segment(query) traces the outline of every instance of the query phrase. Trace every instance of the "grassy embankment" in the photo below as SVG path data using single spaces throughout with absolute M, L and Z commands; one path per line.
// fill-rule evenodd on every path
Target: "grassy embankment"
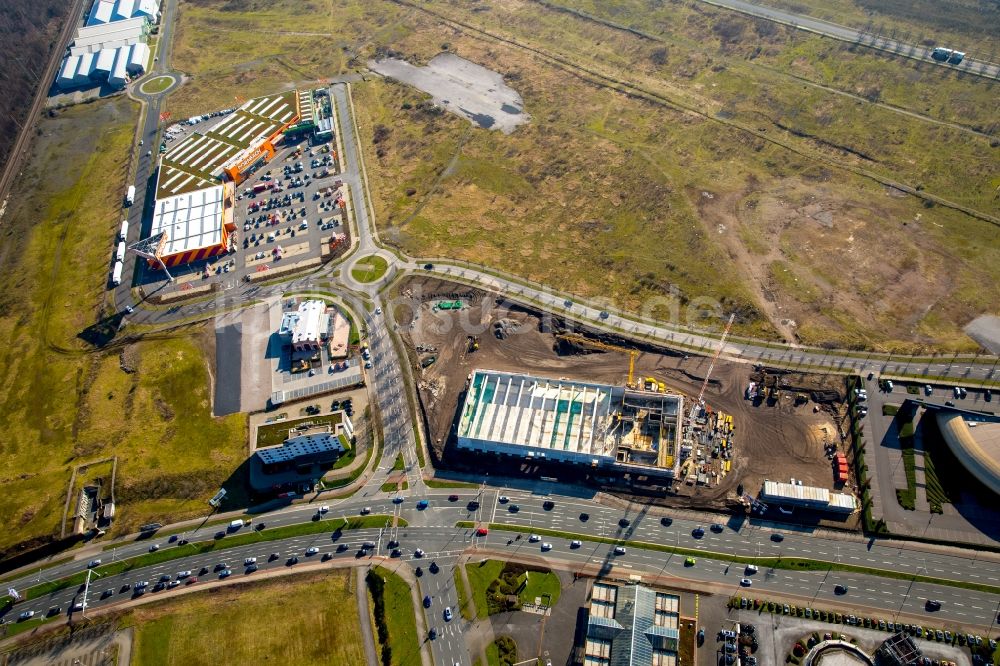
M 609 296 L 618 304 L 639 310 L 654 295 L 676 293 L 680 302 L 706 295 L 741 313 L 738 331 L 766 335 L 783 319 L 795 319 L 797 335 L 805 341 L 867 346 L 910 345 L 914 330 L 941 345 L 969 347 L 960 326 L 1000 298 L 995 288 L 1000 245 L 990 223 L 886 189 L 879 179 L 895 181 L 995 217 L 995 147 L 988 138 L 949 124 L 989 127 L 992 90 L 980 82 L 849 49 L 842 44 L 701 6 L 625 2 L 615 4 L 615 17 L 653 33 L 651 40 L 529 3 L 514 10 L 493 2 L 485 12 L 446 2 L 423 3 L 424 8 L 514 40 L 524 47 L 508 46 L 467 29 L 457 34 L 429 13 L 414 14 L 416 30 L 390 45 L 418 61 L 432 57 L 446 41 L 451 51 L 500 70 L 523 97 L 532 121 L 509 136 L 469 129 L 467 122 L 438 112 L 413 90 L 380 80 L 354 87 L 361 131 L 382 238 L 415 254 L 448 256 L 491 265 L 587 296 Z M 623 97 L 606 86 L 630 85 L 654 101 Z M 610 8 L 600 3 L 571 3 L 597 14 Z M 934 302 L 926 312 L 915 302 Z
M 138 608 L 122 619 L 122 625 L 134 627 L 135 639 L 132 663 L 137 666 L 180 666 L 263 663 L 281 661 L 305 665 L 364 663 L 364 651 L 356 602 L 349 586 L 352 570 L 332 571 L 222 588 L 206 593 L 195 594 Z
M 522 565 L 512 565 L 501 561 L 491 560 L 484 560 L 479 562 L 466 564 L 466 571 L 478 617 L 483 620 L 493 612 L 502 612 L 498 604 L 491 604 L 489 589 L 495 582 L 499 587 L 506 588 L 503 592 L 517 595 L 521 604 L 533 604 L 537 602 L 550 606 L 555 606 L 559 599 L 561 588 L 558 576 L 550 571 L 524 571 Z M 463 616 L 467 612 L 463 604 Z
M 13 189 L 3 223 L 7 232 L 0 274 L 0 333 L 6 341 L 0 357 L 0 427 L 4 432 L 0 456 L 5 491 L 0 499 L 0 519 L 7 527 L 0 536 L 0 551 L 20 542 L 36 543 L 58 532 L 73 467 L 116 454 L 119 458 L 116 485 L 118 513 L 112 532 L 126 532 L 147 521 L 195 516 L 245 456 L 245 417 L 213 418 L 206 354 L 212 355 L 212 338 L 201 337 L 199 328 L 181 332 L 175 337 L 97 352 L 78 336 L 101 317 L 115 314 L 105 295 L 113 239 L 121 219 L 121 200 L 136 110 L 125 98 L 73 107 L 41 121 L 31 156 Z M 119 364 L 123 361 L 135 372 L 124 373 Z
M 368 584 L 374 615 L 375 627 L 378 631 L 377 648 L 382 663 L 397 666 L 418 666 L 421 662 L 421 653 L 422 641 L 418 639 L 416 626 L 415 613 L 409 585 L 398 575 L 383 567 L 377 567 L 368 574 L 376 580 L 369 579 Z

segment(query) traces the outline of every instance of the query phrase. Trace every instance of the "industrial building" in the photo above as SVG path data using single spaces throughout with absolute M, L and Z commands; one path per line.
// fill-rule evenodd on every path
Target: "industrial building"
M 679 419 L 683 409 L 683 396 L 566 379 L 550 379 L 490 370 L 474 370 L 459 417 L 457 447 L 468 450 L 536 460 L 575 464 L 602 470 L 671 478 L 677 475 L 679 464 L 678 448 L 680 436 Z
M 853 495 L 832 492 L 824 488 L 800 485 L 801 483 L 787 483 L 765 480 L 760 497 L 761 501 L 821 511 L 844 514 L 853 513 L 857 508 L 857 503 Z
M 135 18 L 144 18 L 151 22 L 155 23 L 159 21 L 160 13 L 157 0 L 96 0 L 87 16 L 85 26 L 93 26 L 113 23 Z
M 277 465 L 307 461 L 321 464 L 335 462 L 346 449 L 342 436 L 326 431 L 292 437 L 286 440 L 281 445 L 257 449 L 256 454 L 264 465 Z
M 588 616 L 583 661 L 584 666 L 675 666 L 678 662 L 679 620 L 679 597 L 635 584 L 617 586 L 604 583 L 594 583 Z
M 236 229 L 233 219 L 235 186 L 273 157 L 284 131 L 299 119 L 302 95 L 295 90 L 249 100 L 206 129 L 192 132 L 161 156 L 157 176 L 156 199 L 150 236 L 129 248 L 147 260 L 152 267 L 171 267 L 209 258 L 227 252 L 236 238 L 231 235 Z
M 65 90 L 108 83 L 113 88 L 124 88 L 129 79 L 142 75 L 146 71 L 151 55 L 147 40 L 154 21 L 158 19 L 158 8 L 147 0 L 121 0 L 117 3 L 98 0 L 91 12 L 94 21 L 79 28 L 55 80 L 58 88 Z M 115 17 L 116 6 L 133 15 L 107 21 L 101 20 L 105 15 Z M 97 9 L 106 6 L 112 9 Z

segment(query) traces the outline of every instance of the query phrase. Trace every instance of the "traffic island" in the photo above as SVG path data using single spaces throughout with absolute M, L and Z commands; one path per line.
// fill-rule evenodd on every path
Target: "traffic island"
M 371 283 L 376 282 L 384 276 L 388 269 L 388 262 L 383 257 L 376 255 L 371 255 L 357 259 L 351 268 L 351 275 L 354 280 L 363 283 Z

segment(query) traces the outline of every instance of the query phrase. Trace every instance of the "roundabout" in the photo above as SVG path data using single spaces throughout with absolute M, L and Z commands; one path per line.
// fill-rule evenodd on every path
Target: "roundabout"
M 155 95 L 160 94 L 169 90 L 177 83 L 177 79 L 171 75 L 160 75 L 149 79 L 141 83 L 139 87 L 140 92 L 145 95 Z
M 382 279 L 388 270 L 388 261 L 382 256 L 373 254 L 359 258 L 352 265 L 350 269 L 351 277 L 356 281 L 362 283 L 373 283 Z

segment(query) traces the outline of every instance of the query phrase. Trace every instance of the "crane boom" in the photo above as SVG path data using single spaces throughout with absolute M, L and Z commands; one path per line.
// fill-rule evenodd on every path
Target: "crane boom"
M 724 347 L 725 342 L 735 318 L 735 313 L 730 315 L 729 319 L 720 340 L 718 348 L 714 354 L 700 390 L 696 403 L 692 406 L 692 410 L 703 405 L 704 395 L 716 362 Z
M 588 338 L 580 335 L 569 333 L 562 333 L 555 336 L 578 344 L 608 351 L 616 351 L 629 354 L 629 367 L 628 372 L 627 385 L 631 387 L 633 383 L 635 361 L 639 353 L 637 350 L 627 348 Z

